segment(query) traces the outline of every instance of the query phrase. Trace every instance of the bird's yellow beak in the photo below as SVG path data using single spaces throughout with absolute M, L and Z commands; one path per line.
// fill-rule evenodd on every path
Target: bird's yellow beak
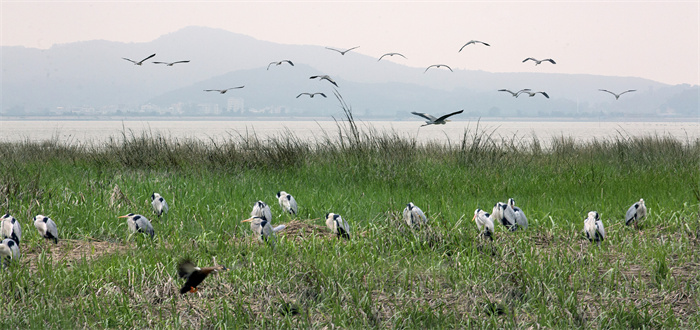
M 253 218 L 249 218 L 249 219 L 242 220 L 241 222 L 250 222 L 254 219 Z
M 122 215 L 124 216 L 120 216 L 117 218 L 128 218 L 128 215 Z

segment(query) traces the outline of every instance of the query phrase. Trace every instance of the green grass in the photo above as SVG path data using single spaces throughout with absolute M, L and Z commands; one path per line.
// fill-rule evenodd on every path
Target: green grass
M 464 139 L 447 145 L 423 144 L 390 133 L 364 132 L 339 121 L 338 132 L 311 143 L 288 135 L 263 141 L 253 137 L 234 137 L 222 144 L 127 134 L 102 146 L 66 145 L 56 141 L 0 143 L 0 206 L 23 224 L 22 260 L 0 271 L 3 311 L 0 324 L 4 328 L 143 327 L 317 328 L 526 327 L 699 328 L 700 218 L 700 143 L 656 136 L 636 138 L 621 137 L 584 144 L 561 138 L 544 144 L 537 140 L 497 142 L 484 132 L 465 132 Z M 300 206 L 296 224 L 314 232 L 301 237 L 290 231 L 281 235 L 275 248 L 255 243 L 244 220 L 259 198 L 272 206 L 275 224 L 293 220 L 279 209 L 274 193 L 281 189 L 294 195 Z M 531 221 L 528 231 L 508 233 L 498 224 L 493 246 L 480 240 L 471 216 L 477 207 L 490 210 L 494 203 L 513 197 Z M 176 277 L 176 263 L 186 255 L 202 265 L 223 264 L 231 269 L 205 281 L 197 294 L 184 296 L 177 292 L 183 281 Z M 582 240 L 583 219 L 591 209 L 600 212 L 609 236 L 599 247 Z M 154 241 L 128 235 L 125 221 L 116 217 L 131 212 L 144 214 L 152 220 L 157 235 Z M 351 223 L 352 240 L 345 242 L 331 238 L 320 219 L 328 212 L 338 213 Z M 401 223 L 400 212 L 410 200 L 423 209 L 430 219 L 430 227 L 415 233 Z M 41 240 L 30 219 L 39 213 L 56 220 L 62 240 L 58 247 Z M 643 197 L 650 212 L 639 230 L 625 227 L 623 217 L 629 205 Z M 170 203 L 170 214 L 159 220 L 152 215 L 149 196 L 156 190 Z M 126 199 L 110 200 L 117 185 Z

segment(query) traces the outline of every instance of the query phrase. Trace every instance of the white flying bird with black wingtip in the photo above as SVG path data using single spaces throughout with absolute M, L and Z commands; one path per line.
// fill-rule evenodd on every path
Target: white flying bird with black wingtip
M 173 66 L 175 64 L 184 63 L 188 63 L 191 61 L 187 60 L 182 60 L 184 61 L 167 62 L 163 62 L 155 61 L 152 63 L 157 64 L 163 64 L 167 66 Z
M 208 92 L 218 92 L 221 94 L 225 94 L 227 91 L 235 89 L 240 89 L 246 87 L 244 86 L 236 86 L 238 87 L 234 87 L 225 89 L 208 89 L 203 91 Z
M 143 62 L 155 56 L 156 55 L 155 53 L 139 61 L 135 61 L 127 58 L 122 57 L 122 59 L 126 60 L 135 64 L 136 65 L 140 66 L 144 63 Z
M 411 112 L 413 114 L 424 118 L 427 119 L 426 124 L 421 125 L 421 127 L 431 125 L 443 125 L 450 121 L 451 120 L 445 120 L 449 117 L 455 115 L 460 114 L 465 110 L 461 110 L 447 114 L 437 118 L 429 114 L 425 113 Z
M 549 98 L 549 96 L 546 92 L 542 91 L 534 92 L 527 90 L 529 91 L 523 91 L 521 92 L 529 95 L 529 97 L 532 97 L 536 95 L 537 94 L 541 94 L 547 98 Z
M 609 93 L 615 96 L 616 100 L 618 100 L 620 96 L 626 93 L 633 92 L 637 91 L 635 90 L 629 90 L 622 92 L 618 94 L 615 93 L 608 90 L 603 89 L 599 89 L 599 91 L 601 91 Z
M 442 64 L 433 64 L 435 65 L 431 65 L 425 69 L 424 73 L 426 73 L 428 70 L 429 69 L 433 67 L 438 68 L 444 67 L 448 69 L 449 71 L 453 72 L 453 70 L 448 65 Z
M 315 95 L 320 95 L 325 98 L 327 98 L 327 97 L 324 93 L 320 92 L 311 93 L 303 92 L 305 93 L 301 93 L 295 97 L 298 98 L 303 95 L 306 95 L 310 97 L 310 98 L 314 98 Z
M 359 48 L 359 46 L 358 46 L 343 50 L 334 49 L 336 48 L 325 47 L 326 49 L 335 51 L 341 54 L 341 55 L 345 55 L 348 52 L 357 48 Z
M 400 56 L 406 59 L 406 57 L 399 53 L 394 52 L 390 53 L 386 53 L 379 57 L 380 58 L 376 61 L 379 61 L 386 56 L 392 56 L 390 57 L 396 56 Z
M 287 63 L 291 65 L 292 66 L 294 66 L 293 62 L 289 60 L 283 60 L 281 61 L 268 63 L 270 64 L 267 66 L 267 70 L 269 70 L 270 66 L 274 65 L 278 66 L 284 63 Z
M 328 75 L 315 75 L 310 77 L 309 78 L 309 79 L 313 79 L 326 80 L 328 81 L 337 87 L 338 87 L 337 83 L 331 79 Z
M 501 89 L 497 91 L 503 92 L 507 92 L 511 94 L 512 96 L 516 98 L 521 94 L 525 92 L 530 91 L 530 89 L 523 89 L 517 92 L 514 92 L 507 89 Z
M 553 59 L 547 58 L 549 59 L 538 60 L 534 58 L 530 57 L 522 61 L 524 63 L 529 60 L 530 60 L 534 61 L 536 66 L 542 63 L 543 62 L 549 62 L 553 64 L 557 64 L 556 63 Z
M 478 43 L 482 44 L 486 46 L 490 46 L 490 44 L 481 41 L 475 40 L 471 40 L 462 46 L 458 52 L 460 52 L 467 46 L 472 44 L 476 44 Z

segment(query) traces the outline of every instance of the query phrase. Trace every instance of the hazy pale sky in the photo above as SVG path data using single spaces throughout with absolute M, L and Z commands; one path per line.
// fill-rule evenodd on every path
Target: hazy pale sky
M 500 72 L 536 72 L 583 73 L 616 76 L 635 76 L 672 84 L 700 84 L 700 1 L 670 2 L 478 2 L 460 1 L 444 2 L 310 1 L 264 2 L 214 1 L 205 2 L 169 1 L 108 1 L 34 2 L 1 0 L 1 46 L 21 46 L 45 49 L 57 44 L 98 39 L 123 42 L 146 42 L 188 26 L 196 25 L 222 29 L 251 36 L 257 39 L 286 44 L 308 44 L 341 48 L 360 46 L 355 52 L 377 57 L 387 52 L 400 52 L 408 58 L 393 57 L 388 59 L 409 66 L 424 67 L 433 64 L 447 64 L 454 68 Z M 555 59 L 556 65 L 545 63 L 535 67 L 533 62 L 521 63 L 527 57 Z M 472 44 L 459 53 L 460 47 L 473 38 L 489 43 L 491 47 Z

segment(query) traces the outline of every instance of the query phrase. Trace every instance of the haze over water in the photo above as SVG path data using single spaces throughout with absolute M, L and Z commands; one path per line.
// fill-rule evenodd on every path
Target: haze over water
M 327 136 L 337 140 L 339 122 L 329 121 L 145 121 L 0 121 L 0 142 L 41 141 L 56 139 L 62 143 L 99 146 L 113 138 L 120 142 L 125 132 L 127 137 L 147 135 L 168 137 L 180 140 L 187 139 L 221 142 L 245 136 L 255 135 L 261 139 L 284 136 L 290 133 L 303 140 L 309 141 L 322 140 Z M 473 136 L 475 132 L 482 133 L 497 140 L 525 139 L 530 141 L 534 135 L 545 146 L 555 137 L 571 137 L 580 142 L 620 137 L 661 136 L 671 136 L 683 141 L 690 141 L 700 138 L 700 122 L 610 122 L 602 121 L 580 122 L 558 121 L 463 121 L 451 122 L 446 125 L 420 127 L 422 121 L 357 121 L 358 127 L 364 131 L 374 130 L 380 132 L 395 133 L 402 137 L 413 138 L 422 143 L 433 141 L 444 143 L 453 143 L 461 141 L 466 131 L 468 136 Z

